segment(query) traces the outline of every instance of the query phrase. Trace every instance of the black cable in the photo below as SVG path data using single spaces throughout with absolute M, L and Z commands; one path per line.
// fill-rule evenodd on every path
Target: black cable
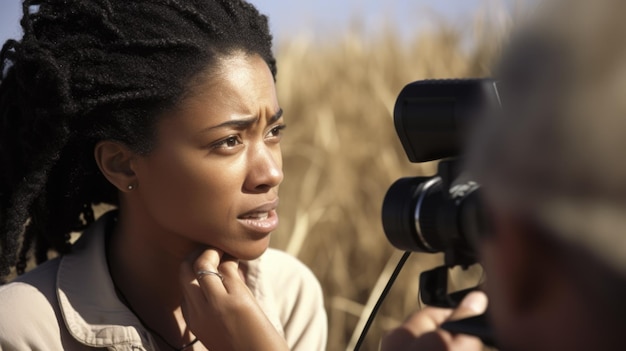
M 410 255 L 411 251 L 406 251 L 403 255 L 399 260 L 397 265 L 392 274 L 371 312 L 369 317 L 364 326 L 360 336 L 355 345 L 354 351 L 358 351 L 360 348 L 375 317 L 379 309 L 387 295 L 400 272 L 406 261 Z

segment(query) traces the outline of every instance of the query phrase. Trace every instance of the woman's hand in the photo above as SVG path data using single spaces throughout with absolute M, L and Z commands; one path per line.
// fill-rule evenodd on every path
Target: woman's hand
M 482 350 L 483 345 L 478 338 L 466 335 L 458 334 L 454 335 L 440 328 L 444 322 L 456 320 L 478 315 L 484 312 L 487 306 L 487 296 L 481 292 L 471 292 L 455 310 L 431 307 L 427 307 L 413 314 L 399 327 L 393 330 L 383 338 L 381 351 L 416 351 L 427 350 L 431 351 L 446 350 L 460 350 L 465 351 Z
M 260 307 L 240 275 L 237 260 L 225 256 L 220 250 L 209 248 L 200 253 L 193 255 L 181 265 L 181 281 L 183 293 L 182 311 L 188 326 L 193 333 L 209 350 L 254 351 L 273 351 L 288 350 L 287 344 L 270 322 Z M 215 274 L 196 275 L 199 271 L 219 272 L 223 278 Z

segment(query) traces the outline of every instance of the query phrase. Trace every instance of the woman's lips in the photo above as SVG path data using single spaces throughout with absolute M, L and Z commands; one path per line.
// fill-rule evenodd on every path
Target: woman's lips
M 268 234 L 273 231 L 277 228 L 279 222 L 278 217 L 276 210 L 269 210 L 271 211 L 263 212 L 249 213 L 243 216 L 238 217 L 238 221 L 250 230 L 256 232 L 264 234 Z
M 237 217 L 237 220 L 250 230 L 264 234 L 268 234 L 272 231 L 275 230 L 278 225 L 278 216 L 276 211 L 279 201 L 278 197 L 275 200 L 268 202 L 249 211 Z

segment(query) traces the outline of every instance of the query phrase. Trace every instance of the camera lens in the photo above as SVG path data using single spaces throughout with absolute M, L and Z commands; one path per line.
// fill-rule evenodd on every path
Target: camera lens
M 383 203 L 382 217 L 383 227 L 388 239 L 395 247 L 407 251 L 429 252 L 433 253 L 445 250 L 446 240 L 445 236 L 439 235 L 441 224 L 437 213 L 433 213 L 433 209 L 438 211 L 446 207 L 441 191 L 441 181 L 439 177 L 430 178 L 420 177 L 402 178 L 398 180 L 389 188 Z
M 390 243 L 397 248 L 407 251 L 435 253 L 442 252 L 454 253 L 456 259 L 469 264 L 473 263 L 476 258 L 476 244 L 480 233 L 484 231 L 482 209 L 478 192 L 479 186 L 473 182 L 456 184 L 449 190 L 444 186 L 441 177 L 416 177 L 399 179 L 390 187 L 383 202 L 382 215 L 383 228 Z

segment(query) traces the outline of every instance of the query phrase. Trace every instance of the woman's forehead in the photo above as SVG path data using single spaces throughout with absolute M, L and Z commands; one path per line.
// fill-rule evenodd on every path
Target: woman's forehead
M 211 75 L 206 75 L 198 80 L 170 115 L 186 118 L 188 122 L 205 128 L 222 123 L 228 119 L 237 118 L 259 117 L 266 114 L 270 116 L 277 113 L 279 109 L 273 77 L 269 68 L 263 59 L 255 55 L 238 56 L 222 61 L 220 69 L 216 71 Z

